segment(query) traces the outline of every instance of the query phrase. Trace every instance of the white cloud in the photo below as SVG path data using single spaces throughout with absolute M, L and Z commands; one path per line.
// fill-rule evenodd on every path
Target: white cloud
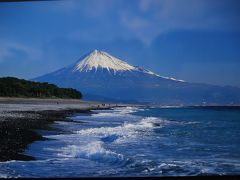
M 7 42 L 1 41 L 0 48 L 0 62 L 3 62 L 10 58 L 17 57 L 18 53 L 16 52 L 24 53 L 29 60 L 35 60 L 40 58 L 41 56 L 41 51 L 37 49 L 30 47 L 20 43 L 14 42 Z
M 220 3 L 217 1 L 211 2 L 204 0 L 187 0 L 183 1 L 175 0 L 140 0 L 138 6 L 138 12 L 134 12 L 130 9 L 125 9 L 121 14 L 121 20 L 122 24 L 138 38 L 142 40 L 146 44 L 150 44 L 158 35 L 169 32 L 179 30 L 209 30 L 222 31 L 230 29 L 240 30 L 240 25 L 236 18 L 232 14 L 231 9 L 227 9 L 228 13 L 222 13 L 225 5 L 227 4 L 230 6 L 227 8 L 234 6 L 229 5 L 227 0 L 225 3 Z
M 51 6 L 50 10 L 55 10 L 53 11 L 63 13 L 66 15 L 76 14 L 76 13 L 86 17 L 96 18 L 101 16 L 109 12 L 109 9 L 110 11 L 112 7 L 116 7 L 118 4 L 119 3 L 115 0 L 116 1 L 108 0 L 64 0 L 66 1 L 62 1 L 50 2 L 53 3 L 53 6 Z
M 109 0 L 70 0 L 66 1 L 50 2 L 57 5 L 52 6 L 57 12 L 63 13 L 66 15 L 73 15 L 70 17 L 78 17 L 81 23 L 81 19 L 85 19 L 84 23 L 100 22 L 93 27 L 84 28 L 80 27 L 73 29 L 69 36 L 73 38 L 86 40 L 91 39 L 88 41 L 110 40 L 117 38 L 133 39 L 136 38 L 142 41 L 144 44 L 149 45 L 159 35 L 173 31 L 182 30 L 212 30 L 216 31 L 233 30 L 240 30 L 240 25 L 234 12 L 235 12 L 237 8 L 233 8 L 236 1 L 226 0 L 219 1 L 217 0 L 167 0 Z M 108 30 L 106 35 L 106 29 L 115 29 L 111 32 Z M 95 27 L 95 31 L 91 29 Z M 111 38 L 107 38 L 107 36 L 111 36 Z

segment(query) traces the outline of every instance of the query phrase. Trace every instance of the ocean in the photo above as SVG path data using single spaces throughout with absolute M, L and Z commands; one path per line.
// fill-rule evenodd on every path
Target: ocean
M 57 121 L 51 127 L 53 131 L 38 131 L 49 140 L 37 141 L 30 145 L 24 154 L 31 155 L 37 159 L 33 161 L 9 161 L 0 163 L 0 177 L 99 177 L 160 176 L 188 176 L 211 175 L 240 175 L 240 107 L 127 107 L 104 110 L 95 110 L 90 114 L 75 114 L 67 119 L 70 121 Z

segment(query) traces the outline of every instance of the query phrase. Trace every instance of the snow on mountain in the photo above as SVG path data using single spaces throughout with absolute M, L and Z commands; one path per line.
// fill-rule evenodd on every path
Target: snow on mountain
M 85 72 L 90 71 L 94 69 L 96 70 L 99 68 L 106 68 L 109 72 L 109 70 L 118 71 L 127 71 L 136 70 L 136 68 L 123 61 L 122 61 L 119 59 L 114 57 L 107 53 L 102 51 L 95 50 L 78 63 L 76 65 L 73 71 L 75 72 L 78 71 L 80 72 L 85 71 Z
M 161 76 L 151 71 L 141 68 L 142 67 L 133 66 L 115 57 L 114 57 L 107 53 L 103 51 L 93 50 L 95 51 L 93 51 L 83 59 L 81 59 L 78 63 L 74 65 L 73 72 L 86 72 L 94 70 L 96 71 L 98 70 L 107 69 L 110 73 L 111 69 L 114 73 L 115 75 L 119 70 L 120 72 L 125 71 L 136 71 L 141 72 L 155 76 L 166 79 L 177 81 L 184 82 L 183 80 L 178 80 L 174 78 L 164 77 L 166 76 Z

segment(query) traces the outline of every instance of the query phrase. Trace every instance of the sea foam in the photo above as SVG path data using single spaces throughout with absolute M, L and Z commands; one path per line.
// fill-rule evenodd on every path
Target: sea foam
M 124 160 L 124 158 L 122 154 L 119 154 L 112 151 L 104 148 L 104 143 L 100 141 L 92 141 L 94 142 L 90 142 L 86 145 L 82 146 L 74 145 L 70 145 L 66 147 L 62 148 L 62 152 L 57 154 L 59 156 L 67 158 L 79 158 L 88 159 L 100 162 L 113 162 L 111 163 L 118 162 Z
M 93 136 L 102 138 L 102 140 L 107 140 L 112 139 L 112 143 L 113 141 L 120 142 L 126 140 L 131 140 L 129 139 L 134 138 L 140 134 L 144 133 L 148 133 L 150 131 L 154 128 L 158 128 L 162 126 L 162 124 L 168 122 L 161 119 L 153 117 L 147 117 L 138 122 L 129 123 L 129 122 L 123 124 L 119 126 L 113 127 L 106 127 L 92 128 L 84 129 L 74 132 L 80 135 L 86 136 Z

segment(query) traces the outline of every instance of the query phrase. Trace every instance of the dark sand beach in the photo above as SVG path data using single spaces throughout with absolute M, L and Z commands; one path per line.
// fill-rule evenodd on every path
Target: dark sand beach
M 97 102 L 89 102 L 80 100 L 66 99 L 45 99 L 23 98 L 0 98 L 0 161 L 17 160 L 32 160 L 35 158 L 22 154 L 29 144 L 35 141 L 41 140 L 45 140 L 41 135 L 37 133 L 37 130 L 50 130 L 49 125 L 55 121 L 61 121 L 66 120 L 66 117 L 74 113 L 90 113 L 94 109 L 108 109 L 108 108 L 124 106 L 120 104 L 105 104 Z

